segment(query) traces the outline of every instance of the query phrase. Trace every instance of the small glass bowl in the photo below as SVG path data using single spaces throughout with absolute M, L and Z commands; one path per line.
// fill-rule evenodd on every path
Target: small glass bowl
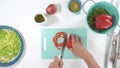
M 47 16 L 48 18 L 47 14 L 36 14 L 34 18 L 35 22 L 41 25 L 47 25 L 48 24 L 47 21 L 48 21 Z
M 76 15 L 80 14 L 80 11 L 82 7 L 82 4 L 80 0 L 70 0 L 68 4 L 68 8 L 70 11 L 71 12 L 76 14 Z M 75 7 L 79 5 L 79 8 L 77 10 L 73 10 L 72 11 L 71 6 L 72 4 L 73 8 L 77 8 Z M 78 3 L 78 5 L 76 5 L 74 4 L 73 6 L 73 3 Z

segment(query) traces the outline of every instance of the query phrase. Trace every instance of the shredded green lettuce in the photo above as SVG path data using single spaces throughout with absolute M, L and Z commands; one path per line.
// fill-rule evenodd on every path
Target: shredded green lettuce
M 17 32 L 15 32 L 12 30 L 0 29 L 0 62 L 3 63 L 7 63 L 11 61 L 16 58 L 19 53 L 21 48 L 20 47 L 21 45 L 20 40 L 16 33 Z

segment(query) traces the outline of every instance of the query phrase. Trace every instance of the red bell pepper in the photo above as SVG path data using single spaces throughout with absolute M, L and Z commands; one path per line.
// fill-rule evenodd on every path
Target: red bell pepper
M 107 29 L 111 27 L 112 26 L 112 22 L 109 20 L 97 20 L 95 24 L 96 29 Z
M 72 38 L 70 34 L 67 42 L 67 46 L 68 50 L 69 48 L 73 48 L 72 45 Z
M 96 22 L 98 20 L 112 20 L 112 17 L 110 15 L 106 14 L 99 14 L 101 15 L 97 15 L 95 18 Z
M 104 14 L 100 14 L 102 15 L 97 15 L 95 18 L 96 22 L 95 20 L 95 25 L 96 29 L 107 29 L 111 27 L 113 23 L 112 22 L 112 17 L 110 15 Z
M 65 42 L 59 43 L 58 40 L 59 38 L 63 38 L 64 42 L 65 41 L 67 40 L 66 36 L 67 38 L 67 34 L 64 32 L 60 32 L 56 33 L 57 34 L 53 37 L 53 41 L 56 48 L 60 50 L 63 48 L 61 47 L 67 43 Z

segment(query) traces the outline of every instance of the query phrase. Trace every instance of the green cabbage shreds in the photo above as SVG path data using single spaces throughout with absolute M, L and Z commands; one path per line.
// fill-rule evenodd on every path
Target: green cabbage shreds
M 17 36 L 15 32 L 10 30 L 0 29 L 0 62 L 3 63 L 7 63 L 11 61 L 16 58 L 16 57 L 20 51 L 20 45 L 21 45 L 19 37 Z

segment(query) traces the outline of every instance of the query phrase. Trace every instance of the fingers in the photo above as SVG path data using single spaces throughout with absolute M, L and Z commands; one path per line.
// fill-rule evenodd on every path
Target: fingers
M 72 47 L 74 48 L 69 49 L 73 52 L 76 46 L 75 43 L 76 45 L 76 36 L 72 34 L 71 33 L 72 39 Z
M 81 38 L 79 36 L 71 34 L 72 38 L 73 45 L 76 41 L 77 42 L 81 41 Z
M 80 42 L 80 38 L 76 35 L 75 36 L 76 42 Z
M 60 68 L 58 67 L 62 68 L 63 64 L 63 63 L 62 59 L 58 59 L 57 55 L 56 57 L 55 55 L 54 61 L 54 65 L 57 65 L 54 67 L 57 67 Z
M 72 47 L 75 43 L 75 37 L 72 33 L 71 35 L 72 39 Z
M 59 60 L 57 56 L 55 56 L 54 61 L 55 62 L 59 62 Z
M 49 68 L 53 68 L 53 62 L 52 61 L 49 65 Z
M 81 38 L 79 38 L 79 42 L 80 42 L 82 46 L 83 44 Z
M 59 60 L 57 56 L 55 56 L 54 61 L 49 64 L 49 68 L 62 68 L 63 67 L 63 63 L 62 59 Z
M 57 56 L 55 56 L 53 64 L 54 66 L 54 68 L 59 68 L 59 60 Z
M 81 40 L 81 38 L 79 36 L 71 34 L 72 40 L 72 44 L 73 50 L 77 45 L 76 44 L 82 43 Z
M 61 58 L 59 62 L 60 64 L 60 68 L 64 67 L 63 66 L 63 62 Z

